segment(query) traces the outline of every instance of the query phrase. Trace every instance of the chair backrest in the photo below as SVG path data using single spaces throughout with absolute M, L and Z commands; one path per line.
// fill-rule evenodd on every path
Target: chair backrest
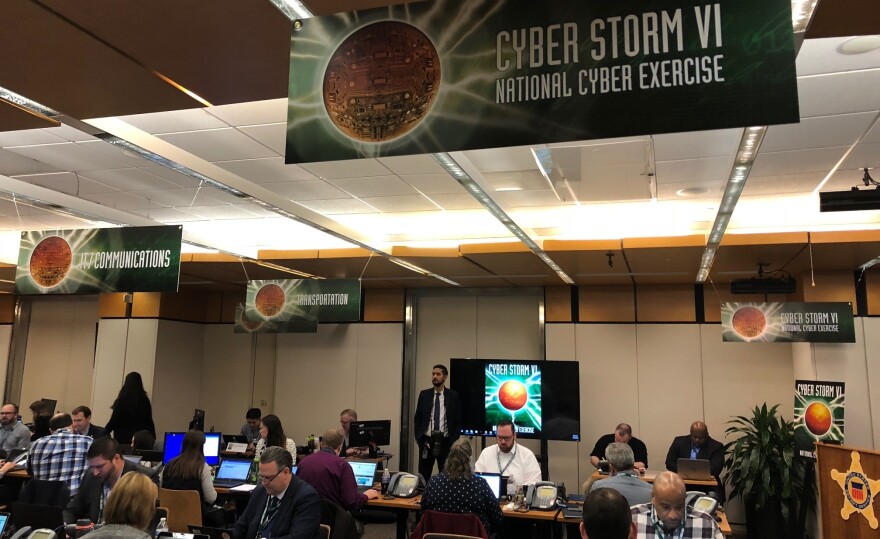
M 473 536 L 483 539 L 488 539 L 488 535 L 482 523 L 477 516 L 469 513 L 449 513 L 427 510 L 423 514 L 421 519 L 409 539 L 423 539 L 426 533 L 459 534 Z
M 192 490 L 172 490 L 159 488 L 159 505 L 168 509 L 167 523 L 169 532 L 188 533 L 188 525 L 202 526 L 202 510 L 199 492 Z
M 65 481 L 53 481 L 36 479 L 32 479 L 24 484 L 21 490 L 19 497 L 19 501 L 28 503 L 54 506 L 64 508 L 70 500 L 69 490 Z
M 42 528 L 56 529 L 64 525 L 62 508 L 55 506 L 17 501 L 13 503 L 11 513 L 11 519 L 17 530 L 29 525 L 34 530 Z
M 319 529 L 319 535 L 320 539 L 330 539 L 331 533 L 331 527 L 326 524 L 320 524 Z
M 322 499 L 321 504 L 322 514 L 321 519 L 321 523 L 327 526 L 330 530 L 330 539 L 358 539 L 359 533 L 353 517 L 350 513 L 337 504 L 328 500 Z
M 477 536 L 454 534 L 442 533 L 436 533 L 433 532 L 429 533 L 425 533 L 422 537 L 422 539 L 481 539 Z

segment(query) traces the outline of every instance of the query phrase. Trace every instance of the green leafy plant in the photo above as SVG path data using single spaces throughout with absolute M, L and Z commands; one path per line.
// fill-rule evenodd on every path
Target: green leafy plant
M 731 497 L 741 496 L 747 509 L 766 516 L 778 513 L 782 520 L 782 530 L 792 530 L 795 526 L 808 462 L 794 456 L 794 423 L 783 418 L 777 414 L 778 404 L 768 408 L 765 402 L 761 407 L 755 406 L 751 417 L 737 416 L 728 422 L 727 437 L 733 440 L 725 445 L 726 455 L 725 466 L 727 470 L 726 483 L 732 487 Z M 815 490 L 809 498 L 811 506 L 815 503 Z

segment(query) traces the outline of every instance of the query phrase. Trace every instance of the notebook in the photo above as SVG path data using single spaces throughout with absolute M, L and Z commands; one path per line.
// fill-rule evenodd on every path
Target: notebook
M 705 459 L 696 459 L 678 458 L 678 473 L 681 478 L 685 480 L 701 480 L 710 481 L 714 480 L 710 470 L 710 461 Z
M 230 488 L 235 487 L 248 482 L 248 477 L 252 464 L 252 460 L 248 459 L 239 459 L 227 458 L 222 461 L 214 479 L 214 486 Z
M 497 499 L 500 499 L 502 492 L 506 496 L 506 481 L 503 490 L 501 484 L 502 478 L 500 474 L 488 473 L 475 473 L 474 475 L 482 478 L 486 481 Z
M 347 461 L 353 470 L 358 490 L 359 492 L 363 492 L 373 487 L 374 483 L 374 476 L 378 462 L 352 461 Z

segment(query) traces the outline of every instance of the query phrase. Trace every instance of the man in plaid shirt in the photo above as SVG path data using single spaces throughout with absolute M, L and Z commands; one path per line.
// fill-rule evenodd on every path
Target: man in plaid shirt
M 658 475 L 653 486 L 652 502 L 631 507 L 632 517 L 636 525 L 638 538 L 689 539 L 724 539 L 721 531 L 713 518 L 707 514 L 685 507 L 686 489 L 684 482 L 676 473 L 666 471 Z
M 82 477 L 87 468 L 87 452 L 93 441 L 91 437 L 72 433 L 70 428 L 72 424 L 72 419 L 70 415 L 65 413 L 58 413 L 49 422 L 50 435 L 36 440 L 31 446 L 28 459 L 28 470 L 34 478 L 45 480 L 62 480 L 68 485 L 70 496 L 75 495 L 79 488 Z

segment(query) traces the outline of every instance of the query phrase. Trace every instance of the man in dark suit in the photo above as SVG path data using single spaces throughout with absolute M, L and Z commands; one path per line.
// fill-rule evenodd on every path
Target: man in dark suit
M 430 479 L 436 459 L 438 472 L 442 471 L 452 443 L 461 436 L 461 403 L 459 393 L 444 386 L 449 373 L 445 365 L 438 364 L 432 368 L 432 388 L 421 391 L 418 398 L 414 421 L 415 437 L 419 445 L 419 472 L 426 480 Z
M 232 530 L 235 539 L 260 539 L 268 536 L 274 539 L 314 539 L 318 537 L 321 518 L 321 501 L 316 491 L 308 484 L 292 474 L 293 459 L 290 453 L 282 448 L 273 446 L 265 449 L 260 458 L 259 467 L 260 486 L 255 489 L 245 510 L 236 522 Z
M 78 491 L 68 504 L 63 513 L 65 523 L 75 523 L 78 519 L 87 518 L 95 524 L 103 519 L 103 510 L 106 504 L 105 486 L 109 492 L 123 474 L 131 472 L 140 472 L 148 476 L 158 484 L 157 477 L 152 470 L 143 466 L 127 461 L 120 456 L 118 443 L 111 438 L 105 436 L 97 439 L 92 443 L 86 455 L 86 460 L 88 468 L 83 475 Z
M 719 489 L 709 489 L 715 491 L 719 501 L 724 501 L 724 490 L 720 478 L 724 463 L 724 448 L 722 443 L 710 437 L 705 422 L 697 421 L 691 425 L 689 435 L 675 437 L 670 447 L 666 460 L 666 468 L 670 471 L 678 473 L 678 458 L 710 460 L 710 473 L 715 477 L 719 485 Z
M 76 407 L 71 414 L 73 425 L 73 431 L 77 434 L 89 436 L 95 439 L 105 435 L 106 433 L 104 428 L 91 423 L 91 418 L 92 412 L 89 407 L 84 405 Z

